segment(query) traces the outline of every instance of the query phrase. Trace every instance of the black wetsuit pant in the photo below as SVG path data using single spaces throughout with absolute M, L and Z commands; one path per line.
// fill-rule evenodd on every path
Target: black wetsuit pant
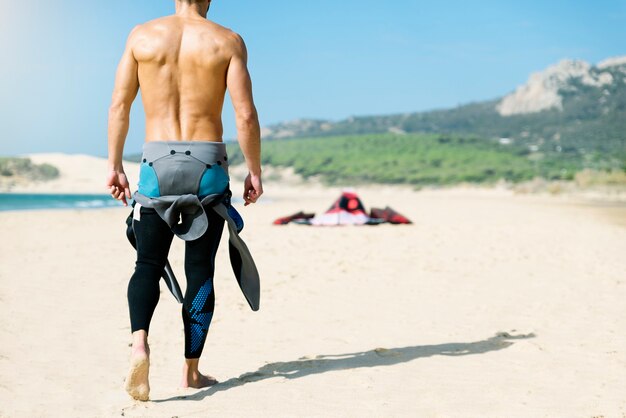
M 185 242 L 185 273 L 187 282 L 182 311 L 185 335 L 185 357 L 189 359 L 200 357 L 214 311 L 215 297 L 213 286 L 214 264 L 216 252 L 218 248 L 225 220 L 210 208 L 205 207 L 209 225 L 205 234 L 197 240 Z M 137 258 L 135 271 L 130 280 L 127 292 L 132 332 L 143 329 L 148 332 L 151 319 L 159 299 L 160 289 L 159 282 L 163 273 L 171 243 L 174 235 L 170 228 L 159 216 L 154 209 L 142 207 L 140 211 L 140 220 L 132 220 L 137 246 Z

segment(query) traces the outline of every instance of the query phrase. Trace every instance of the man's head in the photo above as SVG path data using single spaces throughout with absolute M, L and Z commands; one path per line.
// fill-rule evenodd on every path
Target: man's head
M 212 0 L 176 0 L 176 9 L 179 10 L 181 6 L 193 6 L 197 9 L 200 14 L 206 17 Z

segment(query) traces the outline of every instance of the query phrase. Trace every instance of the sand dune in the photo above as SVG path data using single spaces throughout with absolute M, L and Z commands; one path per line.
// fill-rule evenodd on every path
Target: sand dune
M 416 222 L 410 226 L 394 226 L 319 228 L 294 225 L 271 226 L 272 219 L 302 210 L 323 212 L 339 193 L 339 188 L 306 187 L 291 181 L 267 181 L 263 203 L 239 209 L 247 222 L 243 235 L 257 261 L 262 278 L 261 310 L 252 313 L 237 287 L 228 262 L 226 233 L 218 253 L 215 282 L 217 299 L 216 311 L 200 367 L 223 382 L 206 390 L 177 390 L 183 358 L 181 309 L 164 286 L 151 330 L 151 402 L 133 402 L 123 390 L 129 357 L 130 330 L 126 301 L 126 286 L 133 269 L 133 253 L 124 236 L 126 209 L 13 212 L 0 213 L 3 228 L 0 255 L 0 417 L 64 416 L 202 417 L 206 416 L 249 417 L 303 416 L 310 417 L 620 417 L 626 414 L 626 314 L 626 228 L 600 208 L 533 196 L 517 196 L 502 190 L 451 190 L 414 192 L 406 188 L 372 186 L 357 189 L 367 207 L 390 205 Z M 99 180 L 85 175 L 96 171 L 93 164 L 65 169 L 64 175 L 85 178 L 83 186 L 98 187 Z M 183 284 L 183 245 L 176 240 L 171 252 L 172 263 Z M 232 189 L 239 195 L 242 182 L 233 178 Z
M 109 192 L 105 186 L 105 181 L 107 170 L 107 159 L 81 154 L 45 153 L 25 155 L 34 163 L 39 164 L 48 163 L 58 168 L 60 172 L 59 178 L 48 181 L 40 181 L 17 185 L 11 188 L 10 192 L 31 193 L 79 193 L 96 194 Z M 131 185 L 136 185 L 138 178 L 138 170 L 139 164 L 124 162 L 125 170 Z

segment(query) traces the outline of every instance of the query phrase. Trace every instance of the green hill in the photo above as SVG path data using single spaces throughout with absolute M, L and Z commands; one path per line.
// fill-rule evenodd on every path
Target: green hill
M 300 120 L 266 127 L 264 139 L 271 139 L 385 133 L 392 132 L 397 134 L 426 133 L 464 137 L 482 138 L 487 144 L 494 145 L 499 142 L 515 144 L 516 149 L 525 149 L 541 158 L 571 162 L 578 166 L 598 169 L 623 168 L 626 157 L 626 59 L 620 58 L 593 67 L 581 61 L 564 61 L 530 78 L 529 83 L 505 98 L 460 106 L 453 109 L 395 115 L 354 117 L 340 121 Z
M 397 135 L 391 134 L 373 134 L 369 135 L 275 140 L 263 142 L 262 165 L 292 166 L 298 174 L 307 177 L 320 174 L 324 182 L 331 184 L 400 183 L 416 185 L 449 184 L 463 182 L 492 183 L 502 179 L 515 182 L 541 177 L 548 179 L 572 179 L 575 173 L 584 167 L 580 159 L 558 159 L 530 152 L 524 147 L 510 144 L 506 145 L 473 137 L 467 137 L 424 134 Z M 229 161 L 234 164 L 243 162 L 243 157 L 237 144 L 228 144 Z

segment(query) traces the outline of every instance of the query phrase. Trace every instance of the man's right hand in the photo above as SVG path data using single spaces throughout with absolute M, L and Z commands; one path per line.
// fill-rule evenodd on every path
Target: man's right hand
M 123 170 L 120 171 L 116 170 L 111 170 L 107 177 L 106 186 L 114 199 L 122 201 L 123 205 L 128 207 L 127 199 L 131 198 L 129 183 L 125 174 Z
M 245 202 L 244 205 L 245 207 L 251 203 L 255 203 L 263 193 L 262 183 L 261 179 L 261 175 L 253 175 L 249 173 L 246 178 L 244 182 L 244 189 L 243 198 Z

